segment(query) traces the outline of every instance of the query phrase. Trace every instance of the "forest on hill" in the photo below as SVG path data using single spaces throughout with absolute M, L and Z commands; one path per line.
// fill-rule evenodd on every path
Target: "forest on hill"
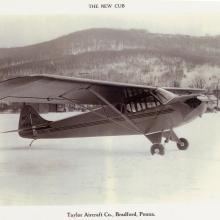
M 52 74 L 106 80 L 162 86 L 191 87 L 197 87 L 201 88 L 214 86 L 220 78 L 220 36 L 208 36 L 198 37 L 183 35 L 176 35 L 151 33 L 145 30 L 134 29 L 126 30 L 116 29 L 98 28 L 96 29 L 89 29 L 72 33 L 53 40 L 23 47 L 9 48 L 0 48 L 0 80 L 2 80 L 22 75 L 41 74 Z

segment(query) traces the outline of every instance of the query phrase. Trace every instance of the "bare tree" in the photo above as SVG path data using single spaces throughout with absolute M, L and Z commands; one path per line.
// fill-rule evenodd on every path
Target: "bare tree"
M 202 89 L 206 87 L 207 83 L 204 77 L 200 76 L 199 77 L 198 75 L 194 77 L 191 82 L 189 86 L 194 88 L 198 88 Z

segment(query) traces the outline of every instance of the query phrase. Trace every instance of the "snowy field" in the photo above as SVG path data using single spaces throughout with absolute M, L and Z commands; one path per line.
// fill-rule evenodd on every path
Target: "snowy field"
M 30 149 L 28 146 L 31 140 L 20 138 L 16 133 L 0 134 L 0 205 L 64 205 L 87 204 L 115 204 L 146 203 L 154 204 L 180 202 L 195 202 L 220 201 L 220 113 L 207 114 L 191 123 L 175 130 L 180 137 L 186 137 L 190 142 L 190 147 L 186 152 L 178 151 L 174 143 L 166 144 L 166 156 L 150 156 L 150 149 L 151 143 L 143 136 L 131 136 L 96 138 L 37 140 Z M 1 131 L 17 128 L 19 114 L 0 114 L 0 127 Z M 56 114 L 44 115 L 45 118 L 53 119 L 58 116 L 63 117 L 68 114 L 60 113 Z

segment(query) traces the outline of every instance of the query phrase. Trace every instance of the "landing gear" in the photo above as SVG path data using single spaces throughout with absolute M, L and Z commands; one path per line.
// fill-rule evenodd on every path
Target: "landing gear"
M 180 150 L 186 150 L 188 148 L 189 144 L 188 140 L 184 138 L 180 138 L 179 141 L 178 143 L 177 141 L 177 148 Z
M 163 155 L 165 154 L 165 150 L 163 145 L 161 144 L 162 136 L 162 132 L 158 132 L 158 133 L 151 134 L 149 135 L 145 135 L 151 142 L 153 144 L 151 148 L 151 154 L 154 155 L 154 154 Z
M 176 142 L 177 148 L 180 150 L 186 150 L 188 148 L 189 144 L 190 143 L 186 140 L 188 139 L 182 138 L 178 138 L 175 132 L 171 129 L 171 130 L 164 133 L 163 132 L 163 137 L 165 137 L 166 138 L 165 143 L 168 143 L 169 141 L 170 140 L 174 142 Z
M 151 142 L 153 144 L 151 148 L 151 153 L 152 155 L 156 154 L 163 155 L 165 154 L 165 149 L 163 145 L 161 144 L 162 140 L 162 137 L 165 138 L 165 143 L 167 143 L 170 141 L 176 142 L 178 150 L 185 150 L 188 148 L 189 144 L 189 142 L 184 138 L 178 138 L 174 131 L 171 128 L 171 130 L 163 132 L 163 131 L 156 133 L 148 135 L 145 135 Z
M 29 147 L 31 147 L 33 143 L 36 139 L 34 139 L 30 142 Z
M 165 154 L 165 149 L 163 145 L 161 144 L 153 144 L 151 148 L 151 153 L 152 155 L 156 154 L 163 155 Z

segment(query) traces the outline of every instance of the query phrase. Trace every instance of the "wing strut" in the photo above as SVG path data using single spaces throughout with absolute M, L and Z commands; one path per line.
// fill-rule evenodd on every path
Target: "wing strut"
M 90 88 L 87 89 L 99 99 L 109 106 L 109 107 L 123 118 L 124 118 L 127 123 L 137 132 L 141 134 L 144 134 L 126 115 L 123 114 L 114 106 L 105 98 L 100 94 Z

